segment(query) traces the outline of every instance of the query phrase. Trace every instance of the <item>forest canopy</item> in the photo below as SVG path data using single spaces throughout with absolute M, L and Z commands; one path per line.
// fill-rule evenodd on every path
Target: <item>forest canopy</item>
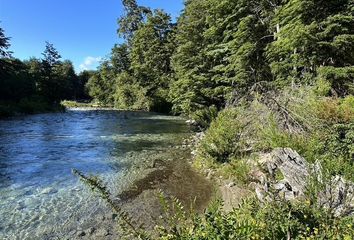
M 30 113 L 50 111 L 60 108 L 60 101 L 67 99 L 73 99 L 77 100 L 84 99 L 88 99 L 89 97 L 85 89 L 85 84 L 91 76 L 93 72 L 85 71 L 77 75 L 75 72 L 73 64 L 70 60 L 62 60 L 61 56 L 52 43 L 46 42 L 45 49 L 42 54 L 42 58 L 32 58 L 22 61 L 13 57 L 11 52 L 8 50 L 10 46 L 10 38 L 6 36 L 4 31 L 0 26 L 0 116 L 9 116 L 16 112 Z
M 353 0 L 329 1 L 299 0 L 252 1 L 240 0 L 236 1 L 224 0 L 188 0 L 182 13 L 175 24 L 168 14 L 161 10 L 154 10 L 140 5 L 134 0 L 123 0 L 125 12 L 118 20 L 118 34 L 125 39 L 124 43 L 113 47 L 110 57 L 102 63 L 98 71 L 90 80 L 88 84 L 90 95 L 99 102 L 125 109 L 137 109 L 170 112 L 189 115 L 194 112 L 214 106 L 220 110 L 231 100 L 246 93 L 257 83 L 267 83 L 271 88 L 278 89 L 291 85 L 306 84 L 314 85 L 318 81 L 328 82 L 331 88 L 327 95 L 342 96 L 354 93 L 354 31 Z

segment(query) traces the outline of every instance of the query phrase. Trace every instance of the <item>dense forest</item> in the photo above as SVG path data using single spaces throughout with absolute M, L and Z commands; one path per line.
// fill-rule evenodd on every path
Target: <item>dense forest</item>
M 89 71 L 83 71 L 78 76 L 75 72 L 72 62 L 68 60 L 62 60 L 60 55 L 53 45 L 47 42 L 44 50 L 42 59 L 33 58 L 23 61 L 12 57 L 12 53 L 8 50 L 10 46 L 10 38 L 5 36 L 4 30 L 0 27 L 0 116 L 9 116 L 15 113 L 32 113 L 59 110 L 61 110 L 60 101 L 67 99 L 80 100 L 89 98 L 85 90 L 85 84 L 93 73 Z
M 328 95 L 343 96 L 353 93 L 354 63 L 353 28 L 353 3 L 349 1 L 280 1 L 224 1 L 202 0 L 186 1 L 184 10 L 176 23 L 172 22 L 171 17 L 161 10 L 152 10 L 138 5 L 136 1 L 125 0 L 124 4 L 126 14 L 119 19 L 119 35 L 125 39 L 125 43 L 113 47 L 111 57 L 102 63 L 98 71 L 88 83 L 90 95 L 100 102 L 113 105 L 119 108 L 125 108 L 164 111 L 187 114 L 214 106 L 220 110 L 237 96 L 243 95 L 257 83 L 268 83 L 269 87 L 276 89 L 291 85 L 306 84 L 315 84 L 319 80 L 330 84 L 331 90 Z
M 112 105 L 120 109 L 133 109 L 175 113 L 189 115 L 198 110 L 205 110 L 213 106 L 219 110 L 254 87 L 257 83 L 266 84 L 268 88 L 280 89 L 286 86 L 304 84 L 315 85 L 319 80 L 330 85 L 328 95 L 342 97 L 353 93 L 354 63 L 353 28 L 353 3 L 347 0 L 335 1 L 280 1 L 224 1 L 202 0 L 186 1 L 184 9 L 176 24 L 164 10 L 153 10 L 139 5 L 134 0 L 124 0 L 125 15 L 118 19 L 118 35 L 125 39 L 125 43 L 115 45 L 109 57 L 102 62 L 97 72 L 84 72 L 77 76 L 70 60 L 61 61 L 60 55 L 51 44 L 47 43 L 42 59 L 32 58 L 23 62 L 13 58 L 6 50 L 11 44 L 1 28 L 1 85 L 1 100 L 21 101 L 21 99 L 41 97 L 47 102 L 51 103 L 66 99 L 80 99 L 87 98 L 84 87 L 88 77 L 87 90 L 92 98 L 102 105 Z
M 77 76 L 70 61 L 61 61 L 59 53 L 48 42 L 42 58 L 23 61 L 12 58 L 8 51 L 9 40 L 0 29 L 0 75 L 0 113 L 8 102 L 15 103 L 23 108 L 32 103 L 44 102 L 52 106 L 65 99 L 85 99 L 87 92 L 93 101 L 103 106 L 108 105 L 120 109 L 153 111 L 188 116 L 204 133 L 196 147 L 194 162 L 196 168 L 217 178 L 231 179 L 236 185 L 254 192 L 250 183 L 254 182 L 251 172 L 263 172 L 262 157 L 280 148 L 289 148 L 299 154 L 312 166 L 318 166 L 306 183 L 306 191 L 291 201 L 274 193 L 277 189 L 270 189 L 264 201 L 254 198 L 243 200 L 239 207 L 228 213 L 224 212 L 219 204 L 212 205 L 203 216 L 179 213 L 170 219 L 174 225 L 157 229 L 162 239 L 353 239 L 354 184 L 354 0 L 186 0 L 184 8 L 176 23 L 165 11 L 140 6 L 136 0 L 122 0 L 126 12 L 118 20 L 118 35 L 124 39 L 124 43 L 113 46 L 110 56 L 103 61 L 96 72 L 83 72 Z M 123 225 L 129 229 L 128 233 L 142 239 L 149 239 L 143 230 L 133 228 L 123 213 Z M 344 189 L 345 194 L 335 197 L 330 193 L 339 180 L 344 184 L 337 188 Z M 285 177 L 278 173 L 268 177 L 276 182 Z M 109 194 L 102 187 L 98 186 L 104 197 L 111 204 Z M 329 203 L 323 200 L 329 194 L 332 199 Z M 86 181 L 96 184 L 94 180 L 86 177 Z

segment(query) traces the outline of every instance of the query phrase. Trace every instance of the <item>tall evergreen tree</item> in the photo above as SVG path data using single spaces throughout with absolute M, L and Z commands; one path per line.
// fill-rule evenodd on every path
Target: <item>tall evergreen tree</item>
M 118 26 L 119 24 L 118 33 L 119 35 L 124 37 L 124 38 L 129 40 L 134 34 L 134 32 L 138 30 L 141 24 L 143 23 L 146 16 L 151 13 L 151 11 L 148 7 L 139 6 L 136 0 L 122 0 L 122 2 L 125 12 L 125 14 L 118 19 Z
M 0 57 L 8 57 L 12 54 L 8 50 L 10 46 L 10 39 L 8 36 L 7 38 L 4 31 L 0 26 Z
M 157 10 L 148 16 L 146 23 L 142 24 L 140 28 L 136 32 L 132 40 L 130 57 L 131 61 L 131 69 L 140 86 L 144 87 L 147 91 L 147 97 L 151 97 L 152 108 L 163 108 L 165 104 L 169 105 L 167 100 L 169 83 L 171 82 L 173 78 L 170 62 L 174 49 L 173 38 L 171 38 L 173 29 L 170 16 L 161 10 Z
M 272 28 L 277 31 L 275 35 L 276 39 L 268 48 L 267 54 L 274 76 L 281 85 L 291 82 L 298 82 L 302 83 L 311 81 L 319 74 L 324 78 L 328 80 L 336 78 L 333 74 L 338 70 L 338 78 L 345 78 L 338 84 L 332 84 L 335 90 L 342 92 L 338 87 L 353 78 L 352 70 L 353 62 L 353 29 L 353 13 L 352 8 L 353 4 L 353 0 L 326 1 L 304 0 L 288 0 L 278 10 L 272 21 Z
M 206 63 L 207 58 L 204 51 L 206 44 L 203 34 L 207 26 L 206 20 L 207 16 L 207 4 L 205 0 L 189 0 L 185 2 L 185 7 L 182 14 L 178 20 L 178 25 L 176 35 L 176 42 L 177 46 L 175 54 L 173 56 L 173 66 L 176 76 L 176 80 L 171 87 L 170 96 L 174 105 L 173 108 L 175 112 L 182 112 L 189 113 L 207 104 L 208 99 L 206 99 L 201 91 L 208 91 L 207 89 L 203 89 L 203 87 L 208 85 L 208 79 L 205 74 L 207 68 Z

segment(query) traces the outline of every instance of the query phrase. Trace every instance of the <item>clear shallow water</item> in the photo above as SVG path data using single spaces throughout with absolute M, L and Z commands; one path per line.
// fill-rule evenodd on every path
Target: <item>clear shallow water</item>
M 175 117 L 165 116 L 148 113 L 109 111 L 70 111 L 66 113 L 55 113 L 18 117 L 7 120 L 0 120 L 0 239 L 62 239 L 83 226 L 95 225 L 108 210 L 104 204 L 83 186 L 71 172 L 73 168 L 102 177 L 108 183 L 112 193 L 120 193 L 134 178 L 134 173 L 139 175 L 139 171 L 132 167 L 142 165 L 148 161 L 149 156 L 160 153 L 164 153 L 169 146 L 180 143 L 181 139 L 188 136 L 189 130 L 182 119 Z

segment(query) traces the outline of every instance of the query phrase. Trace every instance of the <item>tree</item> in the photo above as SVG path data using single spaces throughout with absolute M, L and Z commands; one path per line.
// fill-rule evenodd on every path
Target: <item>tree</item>
M 125 12 L 125 15 L 121 16 L 118 20 L 118 24 L 119 26 L 118 30 L 118 34 L 126 39 L 131 39 L 134 34 L 134 32 L 138 30 L 141 24 L 143 23 L 146 16 L 152 12 L 149 8 L 143 7 L 138 5 L 136 0 L 122 0 Z
M 115 81 L 116 76 L 113 71 L 112 66 L 110 63 L 111 62 L 107 60 L 102 62 L 98 70 L 89 80 L 86 85 L 87 88 L 90 96 L 94 99 L 100 103 L 104 105 L 113 105 L 114 103 L 114 96 L 116 89 L 116 79 Z
M 332 81 L 326 77 L 326 72 L 335 78 L 335 68 L 338 68 L 338 74 L 341 76 L 336 79 L 342 79 L 339 84 L 349 83 L 353 81 L 352 74 L 344 74 L 353 71 L 342 69 L 354 66 L 353 55 L 354 50 L 353 5 L 353 0 L 324 1 L 306 0 L 290 0 L 280 6 L 272 21 L 272 28 L 277 30 L 275 41 L 268 46 L 267 53 L 267 57 L 271 65 L 272 72 L 278 83 L 282 85 L 292 82 L 307 83 L 305 82 L 313 81 L 318 74 L 322 77 L 329 81 Z M 332 85 L 336 91 L 343 94 L 348 93 L 348 87 L 347 90 L 337 88 L 338 84 Z M 327 66 L 331 68 L 330 71 L 326 71 Z
M 78 80 L 75 86 L 75 99 L 84 100 L 82 99 L 89 100 L 90 98 L 90 97 L 88 93 L 88 89 L 86 87 L 87 83 L 91 77 L 93 77 L 95 73 L 95 71 L 89 71 L 85 70 L 81 72 L 80 72 L 78 76 Z
M 155 10 L 152 14 L 147 17 L 147 21 L 135 32 L 131 42 L 131 51 L 130 56 L 132 73 L 140 86 L 146 89 L 146 94 L 151 100 L 152 105 L 151 109 L 158 111 L 169 111 L 170 105 L 168 102 L 168 87 L 173 78 L 170 60 L 174 51 L 174 46 L 173 39 L 171 39 L 171 34 L 173 30 L 173 27 L 170 16 L 161 10 Z
M 75 88 L 73 88 L 77 85 L 78 79 L 78 78 L 75 72 L 74 67 L 71 61 L 67 60 L 66 60 L 62 62 L 58 62 L 53 69 L 53 73 L 52 75 L 53 79 L 51 89 L 55 90 L 51 93 L 53 98 L 57 100 L 73 99 L 75 96 Z
M 112 48 L 111 53 L 110 62 L 112 66 L 113 71 L 117 74 L 118 74 L 124 71 L 129 71 L 130 69 L 131 62 L 130 61 L 130 57 L 129 48 L 127 44 L 125 43 L 119 45 L 117 44 Z
M 75 89 L 74 89 L 77 84 L 78 79 L 75 73 L 74 68 L 72 62 L 67 60 L 61 61 L 61 57 L 59 53 L 52 44 L 46 42 L 45 51 L 41 54 L 43 55 L 42 64 L 42 76 L 38 85 L 38 89 L 39 93 L 43 96 L 50 102 L 58 102 L 65 99 L 71 99 L 75 97 Z
M 50 68 L 55 66 L 56 64 L 60 63 L 61 56 L 57 50 L 55 49 L 54 45 L 48 42 L 46 42 L 46 44 L 44 52 L 42 53 L 43 57 L 44 57 L 43 62 L 45 65 L 46 66 L 50 67 Z
M 9 57 L 11 56 L 11 52 L 8 51 L 9 47 L 10 47 L 10 43 L 9 42 L 10 38 L 5 36 L 4 30 L 0 27 L 0 57 Z
M 5 63 L 3 68 L 0 72 L 0 100 L 13 101 L 17 102 L 24 98 L 29 97 L 34 94 L 35 90 L 35 84 L 34 80 L 28 72 L 27 66 L 23 62 L 18 59 L 9 58 L 3 60 Z
M 273 6 L 269 6 L 269 1 L 252 1 L 240 0 L 236 1 L 224 0 L 196 0 L 194 1 L 186 1 L 185 9 L 178 22 L 177 33 L 177 50 L 173 57 L 173 65 L 176 72 L 177 80 L 173 85 L 171 92 L 175 111 L 189 114 L 199 109 L 207 108 L 214 105 L 219 109 L 223 108 L 233 92 L 243 93 L 255 83 L 261 81 L 271 81 L 270 71 L 264 57 L 265 48 L 269 41 L 268 27 Z
M 174 112 L 179 113 L 183 112 L 188 114 L 201 107 L 207 105 L 206 100 L 201 92 L 206 84 L 207 86 L 207 77 L 205 74 L 207 68 L 206 61 L 207 58 L 204 51 L 206 44 L 203 34 L 207 27 L 206 20 L 207 16 L 206 12 L 208 8 L 205 0 L 189 0 L 185 2 L 185 8 L 177 23 L 176 38 L 177 47 L 172 59 L 172 65 L 176 75 L 176 81 L 171 85 L 170 97 L 172 100 Z

